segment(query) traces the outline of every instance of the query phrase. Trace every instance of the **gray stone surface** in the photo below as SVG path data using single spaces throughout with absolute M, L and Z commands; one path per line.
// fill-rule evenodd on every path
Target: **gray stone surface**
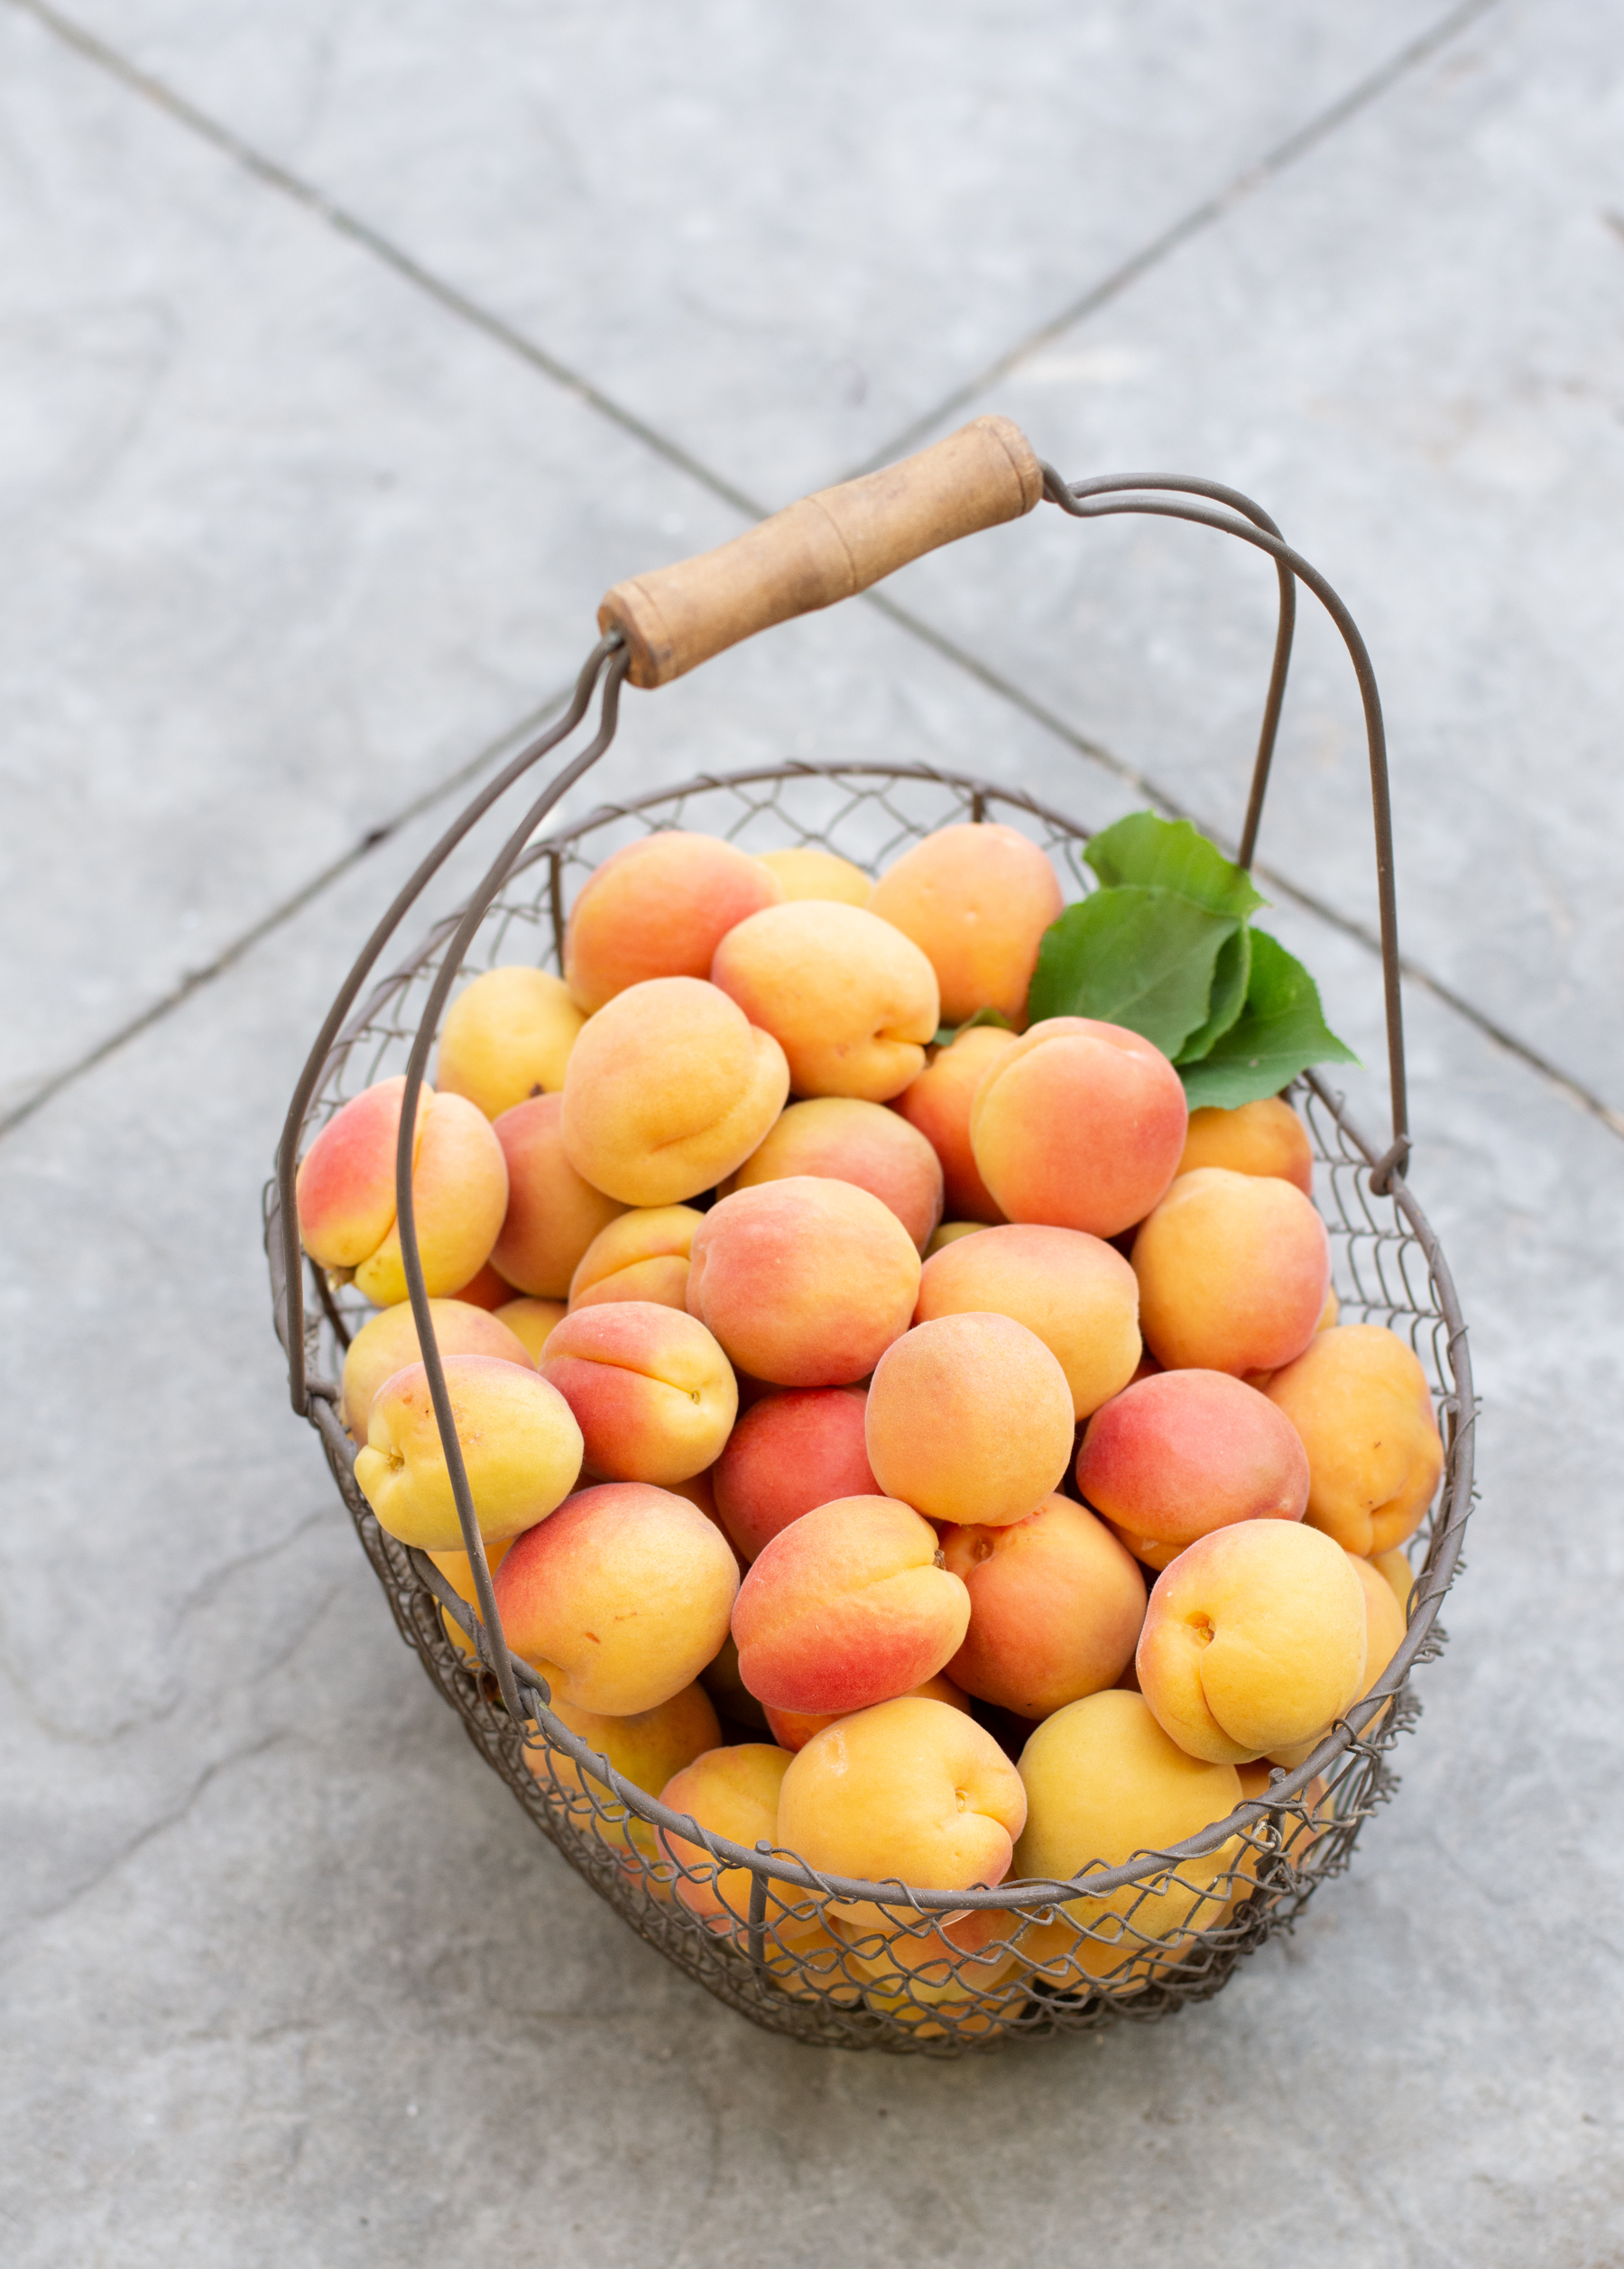
M 13 8 L 0 9 L 8 383 L 34 421 L 16 453 L 26 506 L 5 708 L 23 773 L 7 800 L 7 999 L 20 1006 L 14 1081 L 38 1076 L 160 998 L 417 793 L 442 803 L 366 853 L 0 1143 L 11 1486 L 0 1544 L 7 1927 L 0 1960 L 0 2223 L 8 2266 L 1150 2261 L 1591 2269 L 1623 2257 L 1616 1520 L 1624 1154 L 1606 1128 L 1426 992 L 1412 993 L 1416 1180 L 1472 1324 L 1484 1413 L 1481 1521 L 1397 1803 L 1369 1828 L 1352 1872 L 1209 2006 L 1156 2027 L 955 2066 L 815 2054 L 748 2029 L 674 1973 L 601 1907 L 528 1829 L 396 1639 L 278 1371 L 258 1251 L 257 1194 L 301 1051 L 347 955 L 443 813 L 449 778 L 546 697 L 611 574 L 717 539 L 735 516 L 612 423 L 169 120 Z M 1571 375 L 1606 347 L 1605 271 L 1578 221 L 1616 59 L 1601 18 L 1499 11 L 1001 395 L 1069 466 L 1120 448 L 1194 462 L 1288 498 L 1312 549 L 1377 624 L 1398 739 L 1410 927 L 1485 1017 L 1536 1019 L 1543 969 L 1592 1060 L 1614 1061 L 1603 766 L 1610 664 L 1571 623 L 1617 576 L 1612 442 L 1585 395 L 1518 392 L 1519 318 Z M 486 245 L 478 281 L 603 327 L 637 312 L 606 287 L 593 313 L 594 227 L 664 226 L 668 293 L 641 335 L 649 415 L 678 439 L 718 432 L 783 487 L 834 470 L 870 431 L 790 384 L 826 272 L 909 405 L 1022 333 L 1029 277 L 960 279 L 969 345 L 910 361 L 892 326 L 900 283 L 942 291 L 913 208 L 871 240 L 794 193 L 814 143 L 827 163 L 868 99 L 854 71 L 849 116 L 832 32 L 819 107 L 727 253 L 733 289 L 807 300 L 751 367 L 763 406 L 721 355 L 681 234 L 584 177 L 560 213 L 515 127 L 484 143 L 459 75 L 520 89 L 584 69 L 589 20 L 241 7 L 207 16 L 152 0 L 94 21 L 193 95 L 292 154 L 318 128 L 378 195 L 440 203 L 445 243 Z M 1038 525 L 1032 560 L 913 576 L 908 604 L 1042 687 L 1084 728 L 1194 798 L 1204 736 L 1240 745 L 1261 617 L 1138 535 Z M 1028 779 L 1091 820 L 1124 809 L 1123 784 L 872 610 L 857 606 L 778 633 L 629 710 L 606 780 L 650 783 L 696 765 L 898 750 Z M 1100 115 L 1118 122 L 1043 241 L 1059 291 L 1155 225 L 1146 180 L 1186 193 L 1122 120 L 1134 87 L 1171 82 L 1166 148 L 1195 163 L 1178 106 L 1194 19 L 1123 7 L 996 19 L 1010 84 L 1040 84 L 1079 23 L 1101 42 Z M 1278 36 L 1287 12 L 1207 29 L 1209 88 L 1244 89 L 1223 112 L 1227 165 L 1431 18 L 1362 11 L 1329 45 Z M 1584 532 L 1522 581 L 1508 525 L 1538 532 L 1543 493 L 1495 484 L 1466 447 L 1426 454 L 1447 401 L 1445 283 L 1509 406 L 1507 447 L 1578 457 L 1553 477 Z M 1275 858 L 1306 889 L 1359 907 L 1349 733 L 1322 646 L 1289 754 L 1317 768 L 1323 814 L 1292 793 L 1272 824 Z M 1523 892 L 1558 859 L 1572 961 L 1546 936 L 1496 959 L 1472 891 L 1429 868 L 1444 750 L 1471 740 L 1481 788 L 1472 857 Z M 905 111 L 883 177 L 970 210 L 980 175 L 1025 179 L 1039 222 L 1075 178 L 1035 143 L 978 138 L 969 184 L 934 118 Z M 1349 936 L 1283 902 L 1278 918 L 1367 1063 L 1379 1058 L 1374 968 Z M 649 178 L 675 180 L 698 134 L 678 66 L 641 109 Z M 946 20 L 929 69 L 979 98 L 995 18 Z M 1453 574 L 1418 570 L 1392 501 L 1425 459 L 1424 516 Z M 770 143 L 718 96 L 706 161 L 724 177 Z M 655 12 L 628 12 L 621 48 L 659 51 Z M 1403 262 L 1358 240 L 1413 214 Z M 717 53 L 748 46 L 743 17 L 707 21 Z M 180 947 L 180 913 L 199 909 L 201 944 Z

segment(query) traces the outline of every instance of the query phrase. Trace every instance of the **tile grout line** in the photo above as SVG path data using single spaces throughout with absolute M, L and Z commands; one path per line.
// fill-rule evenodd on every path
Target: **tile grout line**
M 1460 32 L 1499 4 L 1499 0 L 1461 0 L 1461 4 L 1196 208 L 1179 218 L 1075 300 L 898 432 L 881 451 L 854 468 L 855 475 L 873 470 L 922 442 L 933 429 L 1086 318 L 1118 297 L 1176 251 L 1215 226 L 1241 200 L 1273 180 L 1381 97 L 1409 71 L 1430 59 Z
M 10 1134 L 70 1084 L 164 1019 L 201 989 L 225 973 L 264 938 L 293 918 L 324 891 L 389 839 L 539 730 L 567 701 L 570 687 L 566 687 L 417 797 L 362 835 L 358 840 L 225 945 L 206 964 L 189 972 L 140 1012 L 31 1090 L 0 1116 L 0 1139 Z
M 11 5 L 129 89 L 362 249 L 453 314 L 530 364 L 577 400 L 752 521 L 766 517 L 766 508 L 374 229 L 49 5 L 49 0 L 11 0 Z M 1115 297 L 1178 247 L 1216 224 L 1243 197 L 1272 179 L 1496 5 L 1498 0 L 1464 0 L 1455 9 L 1065 310 L 893 439 L 872 463 L 882 463 L 1102 304 Z M 376 830 L 244 933 L 202 970 L 191 972 L 146 1010 L 35 1090 L 0 1121 L 2 1138 L 85 1072 L 158 1021 L 294 915 L 395 829 L 471 775 L 515 736 L 510 733 Z M 909 611 L 872 590 L 866 603 L 1076 752 L 1128 782 L 1167 811 L 1183 812 L 1177 800 Z M 1624 1116 L 1417 964 L 1405 960 L 1404 973 L 1615 1132 L 1624 1137 Z M 1379 942 L 1364 926 L 1271 870 L 1258 872 L 1304 909 L 1379 955 Z

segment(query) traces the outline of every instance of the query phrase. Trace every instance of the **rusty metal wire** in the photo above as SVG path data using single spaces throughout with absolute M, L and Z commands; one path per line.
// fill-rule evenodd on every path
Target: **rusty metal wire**
M 1311 1077 L 1298 1095 L 1316 1152 L 1316 1197 L 1333 1239 L 1336 1285 L 1347 1317 L 1381 1322 L 1406 1334 L 1427 1370 L 1444 1429 L 1449 1461 L 1439 1507 L 1413 1547 L 1420 1576 L 1407 1645 L 1374 1693 L 1306 1765 L 1189 1844 L 1070 1883 L 935 1894 L 819 1877 L 789 1855 L 744 1851 L 679 1819 L 620 1777 L 548 1711 L 545 1684 L 515 1662 L 517 1707 L 503 1704 L 481 1624 L 429 1563 L 382 1532 L 358 1490 L 332 1383 L 365 1304 L 312 1272 L 318 1304 L 308 1330 L 312 1413 L 338 1486 L 401 1630 L 480 1750 L 569 1863 L 647 1940 L 719 1997 L 757 2023 L 810 2043 L 949 2055 L 1121 2019 L 1148 2021 L 1219 1991 L 1242 1955 L 1295 1920 L 1321 1880 L 1346 1867 L 1363 1821 L 1395 1788 L 1389 1752 L 1419 1712 L 1407 1674 L 1443 1645 L 1435 1610 L 1451 1579 L 1470 1502 L 1471 1395 L 1459 1311 L 1437 1244 L 1401 1180 L 1379 1195 L 1371 1174 L 1383 1153 L 1359 1135 L 1325 1084 Z M 1049 854 L 1068 899 L 1092 887 L 1082 827 L 1024 793 L 920 764 L 817 768 L 788 763 L 708 778 L 593 811 L 531 842 L 474 932 L 457 978 L 512 960 L 554 967 L 573 894 L 593 867 L 620 844 L 660 827 L 694 827 L 759 850 L 801 843 L 828 848 L 872 870 L 935 827 L 984 816 L 1020 827 Z M 355 1013 L 334 1043 L 308 1117 L 310 1131 L 359 1090 L 403 1067 L 459 920 L 450 916 Z M 273 1191 L 267 1230 L 278 1250 Z

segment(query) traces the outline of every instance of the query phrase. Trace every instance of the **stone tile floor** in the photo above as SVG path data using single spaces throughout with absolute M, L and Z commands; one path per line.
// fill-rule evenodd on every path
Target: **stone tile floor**
M 631 2264 L 1265 2263 L 1601 2268 L 1624 2258 L 1621 2092 L 1618 1399 L 1624 1227 L 1616 766 L 1624 395 L 1624 37 L 1585 0 L 1303 11 L 1278 0 L 790 9 L 293 0 L 0 3 L 0 474 L 5 502 L 0 931 L 10 982 L 0 1075 L 10 1464 L 1 1598 L 6 1872 L 0 2211 L 8 2264 Z M 766 508 L 986 408 L 1007 409 L 1068 473 L 1158 463 L 1251 487 L 1343 590 L 1367 630 L 1389 701 L 1420 1193 L 1457 1268 L 1483 1393 L 1483 1511 L 1399 1794 L 1300 1931 L 1176 2024 L 946 2067 L 813 2053 L 751 2032 L 632 1940 L 531 1833 L 396 1642 L 314 1448 L 280 1392 L 257 1240 L 257 1198 L 287 1091 L 342 964 L 459 793 L 559 694 L 611 579 L 719 540 Z M 629 709 L 614 779 L 637 785 L 754 756 L 903 751 L 1023 780 L 1095 822 L 1157 792 L 1232 826 L 1269 648 L 1267 572 L 1195 532 L 1069 527 L 1049 513 L 909 570 L 886 596 L 787 628 Z M 1379 1063 L 1358 716 L 1330 639 L 1308 618 L 1263 850 L 1285 934 L 1320 972 L 1333 1021 Z

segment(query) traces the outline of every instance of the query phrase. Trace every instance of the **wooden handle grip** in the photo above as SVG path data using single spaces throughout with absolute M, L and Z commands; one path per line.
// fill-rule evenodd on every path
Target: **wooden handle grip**
M 1042 473 L 1028 439 L 1010 420 L 987 414 L 900 464 L 808 496 L 715 550 L 617 585 L 605 596 L 597 613 L 600 630 L 622 629 L 632 654 L 631 682 L 641 688 L 665 684 L 758 631 L 862 592 L 910 560 L 956 539 L 1021 516 L 1035 506 L 1042 491 Z

